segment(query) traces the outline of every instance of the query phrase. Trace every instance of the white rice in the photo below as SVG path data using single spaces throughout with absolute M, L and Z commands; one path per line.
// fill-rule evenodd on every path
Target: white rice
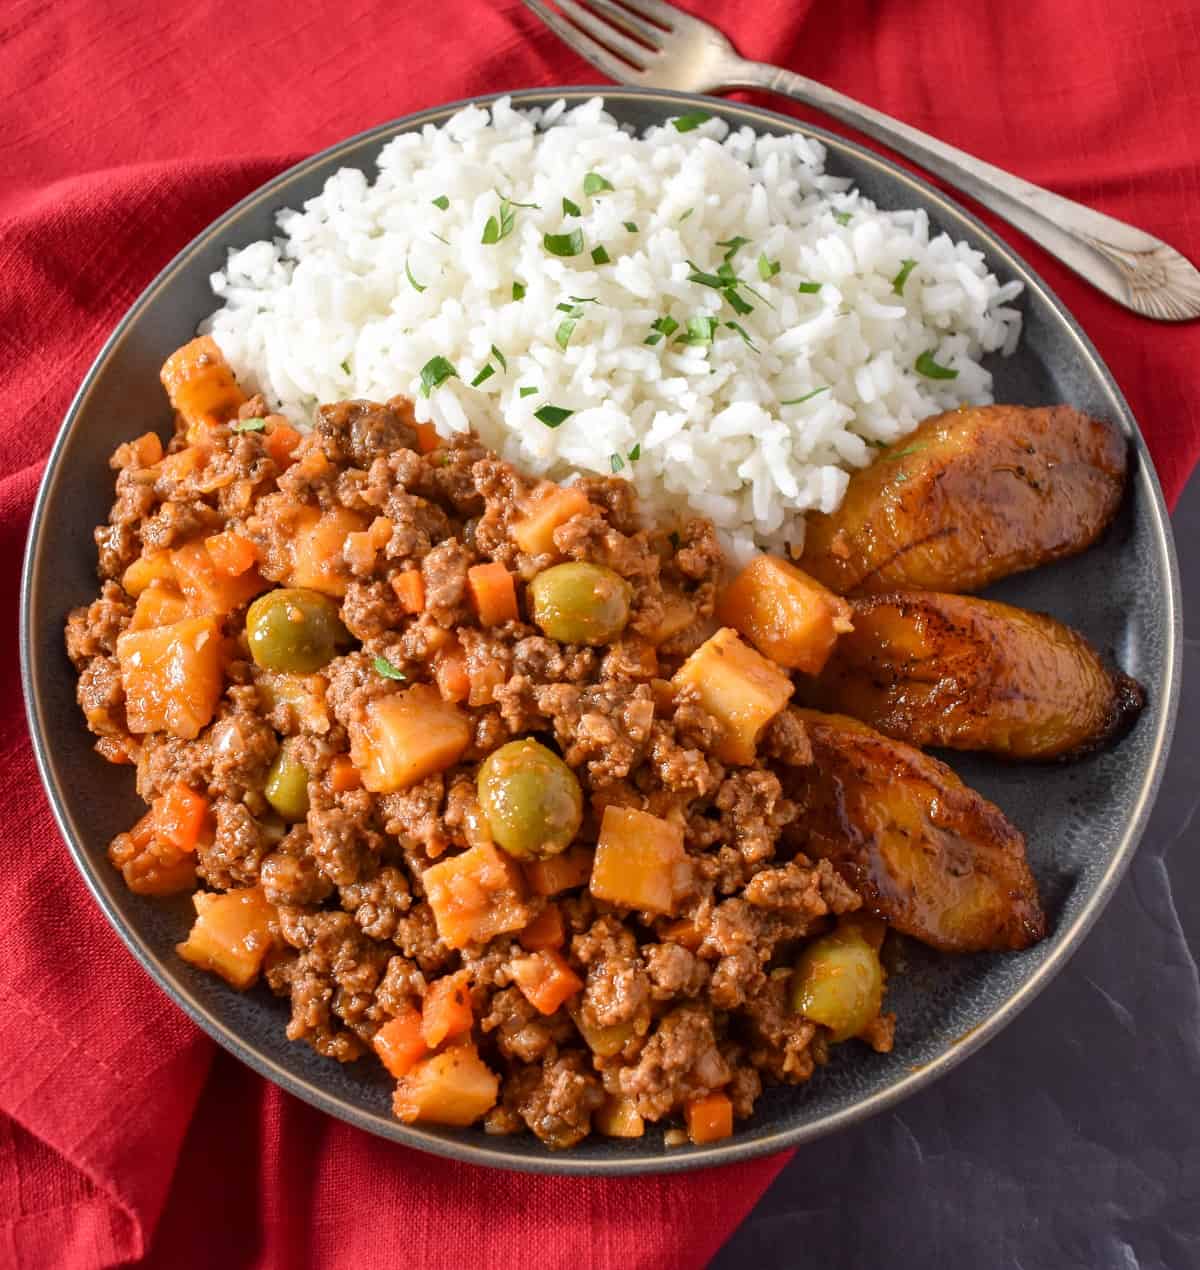
M 802 543 L 804 510 L 835 510 L 851 472 L 937 410 L 991 400 L 992 378 L 980 361 L 990 351 L 1013 352 L 1020 334 L 1019 282 L 999 283 L 978 251 L 931 232 L 923 211 L 883 211 L 824 168 L 825 148 L 813 139 L 731 130 L 715 118 L 682 133 L 669 123 L 638 137 L 617 126 L 598 97 L 572 110 L 515 111 L 507 100 L 460 112 L 443 127 L 399 135 L 383 149 L 374 182 L 357 169 L 342 169 L 302 209 L 278 213 L 279 237 L 237 250 L 210 283 L 223 305 L 205 322 L 241 379 L 298 424 L 308 424 L 318 403 L 354 396 L 381 400 L 405 392 L 445 436 L 473 428 L 485 443 L 528 471 L 561 479 L 579 471 L 633 479 L 650 513 L 665 518 L 691 511 L 713 518 L 734 556 Z M 750 240 L 731 257 L 751 312 L 738 314 L 716 289 L 689 280 L 690 264 L 715 274 L 735 236 Z M 512 231 L 491 245 L 480 242 L 489 217 L 498 217 L 501 195 L 514 204 Z M 582 230 L 584 252 L 565 258 L 548 253 L 542 236 Z M 718 318 L 711 346 L 679 343 L 688 318 Z M 421 369 L 440 355 L 459 373 L 421 396 Z M 564 350 L 555 339 L 573 297 L 589 297 Z M 914 370 L 926 352 L 958 376 L 933 380 Z M 535 417 L 548 404 L 575 412 L 555 429 Z M 648 346 L 651 324 L 666 316 L 681 330 Z M 614 188 L 589 197 L 582 190 L 588 172 L 601 174 Z M 893 284 L 907 260 L 916 261 L 898 295 Z M 760 277 L 759 257 L 780 267 L 769 279 Z M 468 384 L 489 363 L 494 373 L 475 389 Z M 602 245 L 612 263 L 595 265 L 590 252 Z M 563 209 L 564 196 L 580 208 L 578 218 Z

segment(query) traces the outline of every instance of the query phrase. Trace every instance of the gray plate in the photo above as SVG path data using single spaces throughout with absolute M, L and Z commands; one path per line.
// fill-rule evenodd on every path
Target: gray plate
M 273 235 L 273 213 L 315 195 L 335 168 L 350 165 L 370 170 L 381 147 L 397 133 L 443 122 L 463 103 L 433 109 L 353 138 L 291 169 L 233 208 L 173 260 L 131 309 L 100 353 L 71 407 L 52 452 L 34 513 L 23 582 L 20 648 L 29 720 L 42 777 L 75 863 L 116 931 L 163 989 L 222 1045 L 270 1079 L 335 1116 L 406 1145 L 480 1164 L 533 1171 L 600 1174 L 691 1168 L 736 1161 L 804 1142 L 888 1107 L 951 1069 L 1014 1018 L 1063 965 L 1105 905 L 1134 852 L 1159 782 L 1174 721 L 1180 670 L 1180 625 L 1177 569 L 1166 510 L 1147 449 L 1120 392 L 1081 329 L 1030 269 L 978 221 L 928 185 L 875 154 L 808 125 L 750 106 L 659 91 L 571 88 L 514 93 L 519 104 L 545 105 L 562 96 L 574 103 L 602 91 L 617 119 L 641 128 L 700 105 L 736 124 L 776 133 L 800 130 L 817 135 L 829 148 L 828 166 L 884 206 L 925 207 L 935 225 L 983 250 L 998 277 L 1024 280 L 1025 335 L 1016 356 L 994 361 L 997 400 L 1030 405 L 1064 401 L 1121 425 L 1134 452 L 1130 497 L 1105 540 L 1083 557 L 1010 580 L 995 591 L 1002 599 L 1050 612 L 1079 628 L 1148 686 L 1149 705 L 1133 733 L 1115 749 L 1070 767 L 1038 768 L 956 757 L 953 766 L 1023 828 L 1054 931 L 1039 947 L 1020 955 L 947 957 L 911 945 L 906 973 L 892 977 L 888 1001 L 899 1017 L 895 1050 L 884 1057 L 850 1044 L 806 1087 L 769 1090 L 732 1139 L 709 1147 L 665 1150 L 659 1129 L 634 1142 L 591 1138 L 573 1152 L 553 1155 L 535 1140 L 402 1126 L 389 1115 L 389 1081 L 375 1062 L 339 1066 L 284 1038 L 287 1007 L 261 988 L 243 996 L 177 959 L 172 948 L 186 933 L 190 903 L 144 900 L 127 891 L 104 857 L 106 843 L 141 813 L 130 772 L 105 765 L 95 754 L 74 700 L 75 677 L 62 649 L 66 611 L 95 595 L 93 526 L 105 520 L 113 491 L 107 459 L 116 444 L 156 422 L 166 432 L 170 415 L 157 379 L 160 365 L 215 305 L 206 281 L 232 247 Z

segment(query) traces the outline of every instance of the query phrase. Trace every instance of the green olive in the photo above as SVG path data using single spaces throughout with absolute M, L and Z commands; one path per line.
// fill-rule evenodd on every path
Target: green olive
M 271 806 L 286 820 L 294 822 L 304 820 L 309 810 L 308 773 L 303 764 L 293 756 L 288 746 L 284 745 L 280 749 L 268 773 L 264 794 Z
M 601 645 L 613 641 L 626 626 L 629 616 L 631 588 L 619 574 L 607 567 L 584 562 L 572 562 L 554 566 L 536 575 L 528 587 L 533 619 L 546 635 L 563 643 Z
M 831 1029 L 834 1042 L 844 1041 L 862 1033 L 880 1011 L 884 984 L 883 968 L 877 951 L 853 924 L 844 924 L 806 947 L 797 961 L 791 982 L 791 1003 L 793 1010 Z
M 332 660 L 339 646 L 346 646 L 351 640 L 340 619 L 337 605 L 331 598 L 317 591 L 304 588 L 277 588 L 254 600 L 247 613 L 246 625 L 249 647 L 255 662 L 264 669 L 299 674 L 316 672 Z
M 582 818 L 582 794 L 576 776 L 560 757 L 534 740 L 526 739 L 507 743 L 488 756 L 479 769 L 477 781 L 478 798 L 495 843 L 516 859 L 547 857 L 564 851 L 579 830 Z

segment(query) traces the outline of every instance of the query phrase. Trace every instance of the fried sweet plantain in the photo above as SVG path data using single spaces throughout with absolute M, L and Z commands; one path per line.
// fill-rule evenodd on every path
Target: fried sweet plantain
M 897 739 L 916 745 L 988 751 L 1016 758 L 1052 759 L 1082 756 L 1121 735 L 1135 722 L 1146 700 L 1141 684 L 1118 670 L 1110 670 L 1082 635 L 1049 617 L 996 602 L 944 593 L 913 591 L 861 597 L 851 601 L 854 631 L 841 636 L 832 658 L 817 681 L 800 681 L 800 691 L 808 704 L 848 714 Z
M 978 590 L 998 579 L 1082 551 L 1094 541 L 1114 516 L 1124 489 L 1128 458 L 1126 441 L 1117 429 L 1066 406 L 1031 408 L 999 405 L 961 408 L 928 419 L 910 436 L 881 453 L 872 465 L 853 476 L 838 512 L 808 517 L 802 567 L 837 593 L 878 592 L 905 587 L 957 592 Z
M 795 844 L 810 856 L 829 859 L 848 882 L 860 892 L 868 909 L 897 929 L 941 950 L 953 952 L 1020 950 L 1044 936 L 1047 926 L 1026 857 L 1024 838 L 998 808 L 961 782 L 948 766 L 849 717 L 799 709 L 815 751 L 813 766 L 788 770 L 788 796 L 797 802 L 801 811 L 791 831 Z

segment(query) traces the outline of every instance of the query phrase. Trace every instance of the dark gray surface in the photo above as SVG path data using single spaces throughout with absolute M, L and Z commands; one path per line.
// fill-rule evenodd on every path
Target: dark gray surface
M 60 825 L 88 884 L 127 945 L 177 1003 L 231 1052 L 302 1098 L 369 1131 L 420 1148 L 479 1163 L 552 1172 L 621 1172 L 695 1167 L 777 1150 L 849 1124 L 865 1114 L 891 1106 L 971 1053 L 1018 1011 L 1057 970 L 1106 901 L 1139 832 L 1169 723 L 1176 659 L 1173 565 L 1158 488 L 1120 394 L 1073 321 L 1002 243 L 936 191 L 868 152 L 825 134 L 830 170 L 853 177 L 865 193 L 888 206 L 925 207 L 935 224 L 985 250 L 998 275 L 1025 279 L 1025 334 L 1017 355 L 995 363 L 997 397 L 1012 402 L 1065 401 L 1124 427 L 1134 444 L 1129 496 L 1115 526 L 1085 556 L 1006 581 L 1002 598 L 1056 614 L 1080 629 L 1147 685 L 1151 705 L 1122 745 L 1071 766 L 1032 769 L 961 757 L 956 768 L 1025 830 L 1053 933 L 1022 955 L 945 958 L 912 944 L 906 973 L 894 980 L 890 998 L 908 1027 L 886 1057 L 851 1045 L 809 1086 L 769 1089 L 732 1140 L 711 1146 L 663 1149 L 661 1129 L 632 1142 L 593 1137 L 571 1153 L 551 1153 L 530 1136 L 506 1138 L 399 1124 L 390 1113 L 389 1083 L 382 1070 L 369 1064 L 336 1065 L 285 1039 L 286 1005 L 261 988 L 245 996 L 181 961 L 173 951 L 190 921 L 187 900 L 166 903 L 131 894 L 103 858 L 106 841 L 140 814 L 131 773 L 112 772 L 94 753 L 74 700 L 74 682 L 60 641 L 63 615 L 95 593 L 91 528 L 106 516 L 112 484 L 106 457 L 130 432 L 129 420 L 169 422 L 156 370 L 214 305 L 206 280 L 228 249 L 270 234 L 276 209 L 310 197 L 339 164 L 368 165 L 394 131 L 446 118 L 448 106 L 368 133 L 293 169 L 223 217 L 163 272 L 106 345 L 69 416 L 69 429 L 52 454 L 33 524 L 22 647 L 31 700 L 31 731 Z M 612 113 L 640 129 L 698 104 L 687 96 L 606 89 Z M 710 101 L 706 108 L 765 131 L 794 131 L 797 121 L 738 104 Z M 529 105 L 591 94 L 589 88 L 518 93 Z
M 799 1150 L 767 1195 L 715 1260 L 713 1270 L 795 1270 L 907 1270 L 934 1266 L 957 1270 L 1188 1270 L 1200 1264 L 1200 824 L 1195 823 L 1200 801 L 1200 479 L 1198 474 L 1184 493 L 1174 520 L 1183 584 L 1185 639 L 1183 688 L 1176 738 L 1159 798 L 1136 859 L 1105 914 L 1063 973 L 1013 1025 L 965 1065 L 887 1114 Z

